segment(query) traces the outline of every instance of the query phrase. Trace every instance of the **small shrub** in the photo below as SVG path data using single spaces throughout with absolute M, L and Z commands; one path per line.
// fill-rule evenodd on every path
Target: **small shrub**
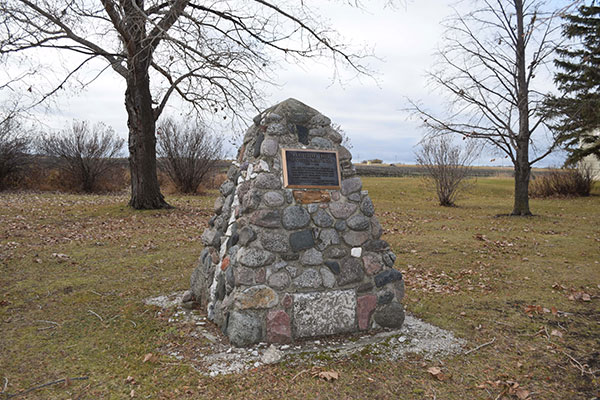
M 120 153 L 125 141 L 117 137 L 113 129 L 101 123 L 96 124 L 90 128 L 89 123 L 74 121 L 71 127 L 59 133 L 43 136 L 38 143 L 39 151 L 46 156 L 51 164 L 72 179 L 78 189 L 88 193 L 99 189 L 98 185 L 102 179 L 107 176 L 115 164 L 115 158 Z
M 28 150 L 29 139 L 22 129 L 21 125 L 18 120 L 16 114 L 12 113 L 5 115 L 0 115 L 0 191 L 19 180 L 19 175 L 24 169 L 29 162 L 29 157 Z
M 436 193 L 441 206 L 453 206 L 457 195 L 465 187 L 464 181 L 471 169 L 470 165 L 474 160 L 478 153 L 474 142 L 469 142 L 465 148 L 458 145 L 454 145 L 449 137 L 445 136 L 442 136 L 433 138 L 421 143 L 421 148 L 416 154 L 417 161 L 425 170 L 425 174 L 430 181 L 434 184 Z
M 576 197 L 589 196 L 593 183 L 593 177 L 591 168 L 587 165 L 576 168 L 572 168 L 554 171 L 547 175 L 542 176 L 532 180 L 529 189 L 531 197 L 541 198 L 550 197 Z
M 209 178 L 218 160 L 223 157 L 222 140 L 209 134 L 201 124 L 185 124 L 176 122 L 171 119 L 165 119 L 160 124 L 157 134 L 157 152 L 160 158 L 159 163 L 160 169 L 167 174 L 180 192 L 185 193 L 193 193 L 197 191 L 199 186 Z

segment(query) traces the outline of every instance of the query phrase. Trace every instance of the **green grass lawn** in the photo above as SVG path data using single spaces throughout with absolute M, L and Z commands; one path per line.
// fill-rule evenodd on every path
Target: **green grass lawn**
M 43 388 L 17 398 L 141 398 L 283 398 L 522 399 L 590 399 L 600 395 L 600 187 L 588 198 L 531 200 L 532 218 L 497 216 L 512 211 L 512 180 L 496 178 L 478 179 L 471 191 L 458 199 L 458 207 L 441 208 L 418 178 L 364 178 L 364 187 L 369 190 L 385 235 L 398 256 L 395 267 L 403 271 L 407 288 L 405 308 L 417 317 L 451 331 L 469 342 L 468 348 L 494 341 L 472 353 L 439 360 L 428 360 L 416 355 L 399 362 L 371 362 L 368 354 L 332 361 L 325 367 L 339 372 L 339 379 L 328 382 L 300 372 L 312 366 L 283 364 L 261 367 L 243 374 L 207 378 L 185 363 L 158 351 L 174 343 L 194 345 L 188 334 L 192 326 L 168 323 L 168 313 L 142 303 L 142 299 L 188 288 L 190 275 L 202 247 L 200 237 L 212 212 L 213 196 L 168 197 L 176 209 L 138 212 L 126 207 L 126 196 L 87 196 L 60 194 L 2 193 L 0 199 L 0 391 L 13 394 L 37 385 L 67 377 L 89 377 Z M 438 380 L 426 370 L 431 367 L 440 367 L 446 379 Z M 147 352 L 156 356 L 144 363 Z

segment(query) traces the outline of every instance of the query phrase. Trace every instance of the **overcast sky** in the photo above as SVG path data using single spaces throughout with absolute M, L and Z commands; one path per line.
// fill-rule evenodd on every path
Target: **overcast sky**
M 265 105 L 270 106 L 291 97 L 295 98 L 316 109 L 342 126 L 352 141 L 354 161 L 377 158 L 387 162 L 414 163 L 414 150 L 423 133 L 414 121 L 409 120 L 405 110 L 407 97 L 420 101 L 432 108 L 440 106 L 438 96 L 429 89 L 425 74 L 434 61 L 433 55 L 440 41 L 443 29 L 439 22 L 453 13 L 448 1 L 434 0 L 417 0 L 392 9 L 383 7 L 383 1 L 369 3 L 368 10 L 344 6 L 342 2 L 319 2 L 319 11 L 342 36 L 346 42 L 359 47 L 363 45 L 372 47 L 379 60 L 371 60 L 368 65 L 377 72 L 375 81 L 369 78 L 351 79 L 352 75 L 342 73 L 343 85 L 332 81 L 332 68 L 324 60 L 319 63 L 306 62 L 301 65 L 283 65 L 275 79 L 280 86 L 266 88 Z M 50 129 L 62 127 L 74 119 L 105 122 L 110 125 L 123 137 L 127 136 L 126 115 L 124 104 L 124 81 L 108 70 L 104 75 L 89 86 L 84 92 L 60 98 L 56 107 L 43 117 Z M 477 163 L 491 165 L 510 165 L 509 161 L 486 154 Z M 554 156 L 539 165 L 561 165 L 562 156 Z

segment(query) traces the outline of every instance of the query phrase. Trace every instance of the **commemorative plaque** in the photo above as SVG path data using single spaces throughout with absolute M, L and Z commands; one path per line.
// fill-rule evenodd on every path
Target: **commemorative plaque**
M 282 158 L 284 182 L 284 186 L 288 188 L 340 189 L 340 174 L 338 156 L 337 151 L 301 149 L 282 149 Z

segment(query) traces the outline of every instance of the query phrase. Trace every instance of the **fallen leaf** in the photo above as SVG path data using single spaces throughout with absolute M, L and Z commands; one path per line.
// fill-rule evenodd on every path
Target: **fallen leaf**
M 135 380 L 134 377 L 130 376 L 127 376 L 126 380 L 125 381 L 126 383 L 135 384 Z
M 145 363 L 149 361 L 153 361 L 152 358 L 153 360 L 153 355 L 152 353 L 147 353 L 144 357 L 143 359 L 143 363 Z
M 563 333 L 560 331 L 556 329 L 553 329 L 551 332 L 551 336 L 556 336 L 560 338 L 564 337 L 563 336 Z
M 133 398 L 135 397 L 135 390 L 132 389 L 130 393 L 130 397 Z
M 524 389 L 520 388 L 518 389 L 517 389 L 515 393 L 518 399 L 523 400 L 524 400 L 530 397 L 530 392 Z
M 332 370 L 328 371 L 320 371 L 316 376 L 327 381 L 331 381 L 336 380 L 340 377 L 339 376 L 338 372 Z
M 449 377 L 443 373 L 440 368 L 436 367 L 431 367 L 427 369 L 427 370 L 432 376 L 441 381 L 445 380 Z
M 559 315 L 558 314 L 558 311 L 556 307 L 552 306 L 551 309 L 552 314 L 555 316 Z
M 591 300 L 591 296 L 589 294 L 585 293 L 583 293 L 581 299 L 586 302 L 592 301 Z

